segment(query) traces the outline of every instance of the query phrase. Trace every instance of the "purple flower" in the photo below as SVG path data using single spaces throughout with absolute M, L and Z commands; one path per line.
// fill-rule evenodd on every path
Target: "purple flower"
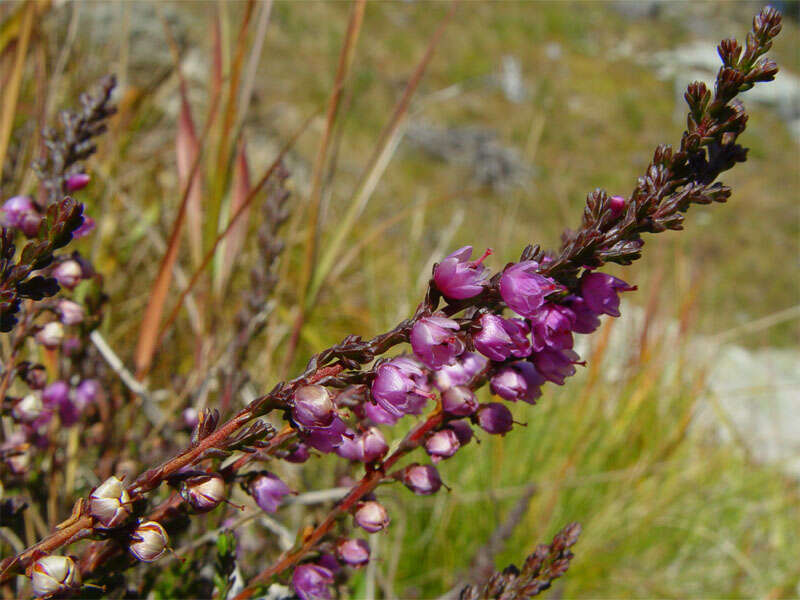
M 58 264 L 52 269 L 52 276 L 63 286 L 71 290 L 75 288 L 83 277 L 83 270 L 79 262 L 73 259 L 69 259 Z
M 376 371 L 376 376 L 371 387 L 372 397 L 382 409 L 397 418 L 401 417 L 406 414 L 419 414 L 422 410 L 427 399 L 426 394 L 427 379 L 424 372 L 416 362 L 408 357 L 398 357 L 387 363 L 381 364 Z
M 401 477 L 401 481 L 414 493 L 420 495 L 428 495 L 433 494 L 441 488 L 442 483 L 437 470 L 433 466 L 414 463 L 402 470 Z
M 550 348 L 546 348 L 541 351 L 534 354 L 532 359 L 538 373 L 546 379 L 562 386 L 566 377 L 574 375 L 576 371 L 574 365 L 580 364 L 578 355 L 571 350 L 561 350 Z
M 377 404 L 374 404 L 370 402 L 366 402 L 363 406 L 366 417 L 374 423 L 378 424 L 395 425 L 400 418 L 401 417 L 390 413 Z
M 336 554 L 339 560 L 352 567 L 360 567 L 368 563 L 370 558 L 370 548 L 367 542 L 362 539 L 343 539 L 337 543 L 336 550 Z
M 535 399 L 541 396 L 540 386 L 545 382 L 545 378 L 539 374 L 532 363 L 525 361 L 518 361 L 501 369 L 491 378 L 490 387 L 492 392 L 506 400 L 511 401 L 522 400 L 531 404 L 535 404 Z
M 90 176 L 87 174 L 81 173 L 69 175 L 66 182 L 67 193 L 69 193 L 80 190 L 87 186 L 90 180 Z
M 304 442 L 322 452 L 330 452 L 342 443 L 342 437 L 346 430 L 346 426 L 336 412 L 336 408 L 326 388 L 318 385 L 308 385 L 300 388 L 295 392 L 292 410 L 292 416 L 295 422 L 305 430 Z
M 334 451 L 343 441 L 347 428 L 343 421 L 337 416 L 329 427 L 323 428 L 311 429 L 303 438 L 306 444 L 324 453 L 328 453 Z
M 600 320 L 597 313 L 591 310 L 583 298 L 576 295 L 571 295 L 566 298 L 566 305 L 572 312 L 575 317 L 573 324 L 573 331 L 584 334 L 588 334 L 594 332 L 600 325 Z
M 58 408 L 63 404 L 69 400 L 69 395 L 70 389 L 68 383 L 62 380 L 59 380 L 52 383 L 45 388 L 42 393 L 42 399 L 45 406 L 49 408 Z
M 381 457 L 388 451 L 388 447 L 382 434 L 377 428 L 371 427 L 359 435 L 352 438 L 344 437 L 341 445 L 336 448 L 336 453 L 340 456 L 346 459 L 366 463 L 373 462 Z
M 625 198 L 621 196 L 611 196 L 609 200 L 609 206 L 612 216 L 616 218 L 620 216 L 624 210 L 627 202 Z
M 287 462 L 294 463 L 303 463 L 309 459 L 310 454 L 307 446 L 303 443 L 299 443 L 292 447 L 289 452 L 284 458 Z
M 504 404 L 493 402 L 481 405 L 477 412 L 477 424 L 488 433 L 504 435 L 513 428 L 513 417 L 509 409 Z
M 24 233 L 27 237 L 32 237 L 37 234 L 41 220 L 38 210 L 30 197 L 26 196 L 15 196 L 8 199 L 2 206 L 3 216 L 2 224 L 6 227 L 18 229 Z
M 446 427 L 454 432 L 458 440 L 461 447 L 465 446 L 473 437 L 473 431 L 469 424 L 464 420 L 457 420 L 455 421 L 450 421 Z
M 434 373 L 436 385 L 440 390 L 444 391 L 453 386 L 468 384 L 475 376 L 486 368 L 488 361 L 485 357 L 477 353 L 465 352 L 459 356 L 455 362 L 451 365 L 444 366 Z
M 284 497 L 291 493 L 290 488 L 280 479 L 274 474 L 267 472 L 263 472 L 254 478 L 249 485 L 249 490 L 257 505 L 263 510 L 268 513 L 275 513 L 280 505 Z
M 421 317 L 414 325 L 410 335 L 410 340 L 414 353 L 424 364 L 433 369 L 437 369 L 445 365 L 452 364 L 457 356 L 464 351 L 464 343 L 454 334 L 459 328 L 459 324 L 450 319 L 436 316 Z
M 477 408 L 478 402 L 473 391 L 466 387 L 462 386 L 455 386 L 447 389 L 441 396 L 442 404 L 442 409 L 449 414 L 459 416 L 467 416 L 473 414 Z
M 386 509 L 379 503 L 375 501 L 366 501 L 359 505 L 354 515 L 354 522 L 368 532 L 373 533 L 380 531 L 386 528 L 390 521 Z
M 301 600 L 330 600 L 331 596 L 330 590 L 328 586 L 333 583 L 333 573 L 328 569 L 317 564 L 306 563 L 296 567 L 292 576 L 292 587 Z
M 80 324 L 84 318 L 84 311 L 82 306 L 70 300 L 64 299 L 58 300 L 57 309 L 60 315 L 60 319 L 63 324 L 68 326 Z
M 594 272 L 585 272 L 580 280 L 581 288 L 581 295 L 589 309 L 597 314 L 606 314 L 616 317 L 620 316 L 618 292 L 635 290 L 636 286 L 631 286 L 622 280 L 604 273 Z
M 197 425 L 199 421 L 199 414 L 196 408 L 192 407 L 188 407 L 183 410 L 181 414 L 183 422 L 186 427 L 190 429 L 194 429 Z
M 483 256 L 475 261 L 469 261 L 472 253 L 472 246 L 465 246 L 452 253 L 435 267 L 433 277 L 435 284 L 445 297 L 452 299 L 465 299 L 470 298 L 480 293 L 489 274 L 481 262 L 492 253 L 491 249 L 487 249 Z
M 545 303 L 540 309 L 536 316 L 531 320 L 532 328 L 533 345 L 535 350 L 539 351 L 546 347 L 558 349 L 571 349 L 573 345 L 572 332 L 576 318 L 575 314 L 567 307 L 551 303 Z
M 73 239 L 78 239 L 83 237 L 89 234 L 95 227 L 95 221 L 91 217 L 84 215 L 84 219 L 82 224 L 73 232 Z
M 434 462 L 438 462 L 439 460 L 453 456 L 461 445 L 455 432 L 451 429 L 446 428 L 435 432 L 427 438 L 425 445 L 426 450 Z
M 473 336 L 475 348 L 483 354 L 493 360 L 500 361 L 507 359 L 512 354 L 517 357 L 522 358 L 529 355 L 531 351 L 531 344 L 528 338 L 529 328 L 523 319 L 507 319 L 488 313 L 481 316 L 480 320 L 481 330 Z
M 538 264 L 534 261 L 529 260 L 515 264 L 505 270 L 500 280 L 499 287 L 502 298 L 509 307 L 520 315 L 525 317 L 532 318 L 543 303 L 546 296 L 561 288 L 550 278 L 542 276 L 537 272 Z

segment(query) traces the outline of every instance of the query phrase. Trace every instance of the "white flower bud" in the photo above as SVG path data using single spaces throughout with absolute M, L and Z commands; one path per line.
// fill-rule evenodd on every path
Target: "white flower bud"
M 58 303 L 57 308 L 61 318 L 61 322 L 65 325 L 76 325 L 80 323 L 84 320 L 84 310 L 82 306 L 70 300 L 62 299 Z
M 215 508 L 222 502 L 225 497 L 225 483 L 221 476 L 214 474 L 195 477 L 186 482 L 183 495 L 184 499 L 196 510 L 202 512 L 206 512 Z
M 41 330 L 36 335 L 36 341 L 47 348 L 52 349 L 57 348 L 61 343 L 64 337 L 64 332 L 63 325 L 57 321 L 51 321 L 43 326 Z
M 89 510 L 91 515 L 105 528 L 113 528 L 122 524 L 130 516 L 130 497 L 121 480 L 112 475 L 91 493 Z
M 35 421 L 41 414 L 43 410 L 43 404 L 41 398 L 36 394 L 30 394 L 26 396 L 15 405 L 13 409 L 13 414 L 16 419 L 20 421 L 29 423 Z
M 162 556 L 166 550 L 169 542 L 167 534 L 162 525 L 154 521 L 147 521 L 140 524 L 135 530 L 132 537 L 133 540 L 129 547 L 130 552 L 139 560 L 145 562 L 153 562 Z
M 51 555 L 39 559 L 32 567 L 31 575 L 33 591 L 38 597 L 78 587 L 81 583 L 81 577 L 77 566 L 71 558 L 65 556 Z

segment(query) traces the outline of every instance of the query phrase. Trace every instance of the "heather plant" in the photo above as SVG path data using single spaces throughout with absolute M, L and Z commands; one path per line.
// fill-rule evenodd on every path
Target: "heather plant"
M 779 12 L 767 7 L 757 15 L 744 45 L 725 39 L 717 49 L 722 62 L 713 91 L 700 82 L 686 88 L 687 126 L 678 146 L 659 145 L 646 171 L 628 196 L 597 189 L 588 195 L 580 226 L 565 233 L 558 251 L 527 245 L 516 262 L 493 266 L 491 249 L 459 248 L 435 263 L 423 298 L 412 315 L 388 331 L 368 339 L 353 334 L 312 356 L 302 373 L 258 394 L 240 410 L 232 401 L 249 388 L 245 359 L 264 323 L 278 277 L 282 246 L 278 240 L 291 203 L 284 149 L 255 186 L 250 184 L 244 143 L 234 145 L 222 134 L 216 171 L 203 163 L 194 125 L 184 125 L 178 141 L 183 147 L 181 204 L 144 318 L 135 354 L 137 376 L 128 372 L 98 332 L 104 301 L 101 276 L 82 254 L 55 255 L 75 237 L 92 233 L 83 205 L 70 196 L 91 182 L 82 164 L 95 150 L 93 143 L 111 114 L 113 78 L 105 79 L 77 113 L 64 113 L 60 131 L 46 131 L 38 197 L 13 196 L 4 204 L 2 326 L 10 337 L 3 354 L 3 522 L 14 551 L 0 562 L 0 579 L 9 595 L 66 596 L 110 595 L 248 598 L 268 593 L 309 599 L 329 597 L 372 560 L 370 542 L 400 519 L 380 499 L 387 486 L 404 487 L 419 497 L 447 493 L 438 465 L 478 451 L 476 438 L 506 435 L 519 426 L 508 406 L 518 403 L 535 405 L 545 384 L 564 385 L 585 363 L 575 350 L 575 337 L 596 332 L 605 316 L 620 317 L 620 296 L 637 288 L 601 270 L 609 263 L 626 266 L 641 257 L 645 234 L 681 229 L 690 205 L 726 202 L 732 191 L 716 178 L 747 157 L 738 141 L 748 117 L 737 96 L 778 73 L 775 63 L 764 57 L 782 26 Z M 203 272 L 213 260 L 234 260 L 237 219 L 259 205 L 264 213 L 245 302 L 236 315 L 231 340 L 221 357 L 195 382 L 174 415 L 164 415 L 143 383 L 158 357 L 156 352 Z M 549 545 L 540 545 L 522 561 L 458 591 L 462 599 L 535 597 L 567 572 L 582 527 L 567 522 Z M 57 513 L 57 507 L 35 508 L 47 489 L 75 478 L 75 462 L 97 462 L 101 480 L 73 500 L 72 515 L 27 547 L 15 542 L 28 533 L 25 511 Z M 124 404 L 140 407 L 147 420 L 143 436 L 152 442 L 136 461 L 151 466 L 140 471 L 116 457 L 132 453 L 105 423 Z M 353 10 L 310 192 L 312 209 L 318 204 L 329 135 L 341 98 L 341 86 L 365 6 L 356 2 Z M 296 494 L 281 475 L 286 463 L 311 470 L 318 455 L 329 455 L 340 487 Z M 216 212 L 222 212 L 224 191 L 230 189 L 229 221 L 222 230 L 204 238 L 191 222 L 201 178 L 211 179 Z M 197 267 L 169 316 L 161 317 L 184 221 Z M 310 299 L 325 279 L 315 268 L 316 223 L 311 223 L 303 283 Z M 292 506 L 312 508 L 295 538 L 272 516 Z M 286 348 L 286 365 L 291 365 L 305 317 L 314 303 L 301 306 Z M 205 569 L 185 561 L 182 555 L 208 540 L 216 542 Z M 256 517 L 272 524 L 272 539 L 254 539 L 245 526 Z M 429 56 L 429 52 L 398 104 L 396 116 L 401 117 Z M 236 118 L 233 95 L 223 110 L 223 131 L 230 131 Z M 201 139 L 211 132 L 221 93 L 218 87 Z M 186 447 L 171 439 L 169 428 L 190 432 Z M 217 270 L 216 292 L 223 297 L 230 282 Z M 212 374 L 219 389 L 215 405 L 207 389 Z M 497 399 L 483 402 L 476 392 L 486 386 Z M 192 123 L 182 88 L 182 123 Z M 226 177 L 227 156 L 237 166 L 233 177 Z M 248 3 L 242 26 L 246 28 L 254 10 Z M 156 563 L 133 572 L 139 563 Z M 82 452 L 79 440 L 92 442 Z M 237 504 L 248 496 L 250 508 Z

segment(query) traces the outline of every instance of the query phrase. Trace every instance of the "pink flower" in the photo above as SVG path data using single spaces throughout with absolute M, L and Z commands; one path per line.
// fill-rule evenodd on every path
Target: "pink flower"
M 433 277 L 437 287 L 445 297 L 452 299 L 465 299 L 478 295 L 483 289 L 483 285 L 489 275 L 482 261 L 491 254 L 491 250 L 487 249 L 483 256 L 475 261 L 468 261 L 472 253 L 472 246 L 465 246 L 452 253 L 436 266 Z

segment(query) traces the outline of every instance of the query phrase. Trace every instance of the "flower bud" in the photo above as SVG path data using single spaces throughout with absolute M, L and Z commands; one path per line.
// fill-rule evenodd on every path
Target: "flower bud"
M 28 237 L 32 237 L 37 234 L 41 219 L 37 208 L 30 197 L 26 196 L 14 196 L 6 201 L 2 207 L 3 214 L 2 225 L 9 228 L 15 228 L 20 230 Z
M 574 375 L 576 371 L 574 364 L 580 364 L 579 355 L 571 350 L 561 350 L 550 348 L 546 348 L 541 351 L 534 354 L 532 359 L 536 369 L 541 376 L 550 381 L 559 385 L 563 385 L 566 377 Z
M 287 462 L 299 464 L 307 461 L 310 456 L 308 446 L 302 443 L 299 443 L 290 448 L 289 452 L 284 458 Z
M 570 349 L 573 345 L 572 332 L 577 318 L 574 312 L 568 307 L 551 303 L 545 303 L 532 320 L 532 333 L 534 350 L 539 351 L 546 347 L 558 349 Z
M 531 344 L 528 338 L 529 328 L 525 321 L 520 319 L 505 319 L 497 315 L 487 313 L 481 316 L 480 320 L 481 330 L 473 336 L 475 348 L 484 355 L 493 360 L 500 361 L 507 359 L 512 354 L 517 357 L 524 357 L 529 355 L 531 351 Z
M 486 368 L 488 361 L 485 357 L 480 354 L 473 352 L 463 352 L 452 365 L 445 366 L 438 370 L 434 374 L 436 385 L 439 389 L 443 391 L 455 385 L 467 385 L 475 376 Z
M 450 429 L 443 429 L 432 434 L 426 441 L 425 446 L 426 450 L 434 462 L 454 455 L 460 446 L 458 438 L 455 432 Z
M 336 549 L 337 558 L 342 562 L 352 567 L 360 567 L 368 563 L 370 558 L 370 548 L 368 543 L 362 539 L 345 539 L 338 542 Z
M 42 414 L 44 407 L 41 399 L 38 394 L 28 394 L 15 405 L 13 409 L 13 416 L 19 421 L 27 423 L 31 423 L 37 420 Z
M 616 218 L 620 216 L 624 210 L 627 202 L 625 198 L 621 196 L 611 196 L 609 199 L 609 208 L 613 217 Z
M 85 316 L 83 307 L 75 302 L 65 299 L 61 299 L 58 303 L 57 308 L 60 315 L 60 319 L 63 324 L 68 326 L 80 324 L 84 319 Z
M 95 489 L 90 495 L 89 510 L 91 515 L 102 527 L 110 529 L 117 527 L 124 523 L 130 515 L 130 497 L 122 481 L 113 475 Z
M 473 438 L 473 431 L 469 424 L 464 420 L 457 420 L 451 421 L 447 424 L 447 429 L 452 430 L 455 434 L 461 447 L 465 446 Z
M 53 268 L 52 275 L 61 285 L 69 289 L 74 289 L 83 277 L 83 270 L 79 262 L 73 259 L 69 259 L 58 264 Z
M 636 286 L 631 286 L 622 280 L 607 274 L 598 272 L 587 272 L 580 278 L 581 294 L 589 309 L 598 314 L 605 314 L 616 317 L 620 316 L 619 307 L 620 301 L 617 293 L 635 290 Z
M 193 508 L 199 512 L 206 512 L 214 509 L 225 499 L 225 483 L 221 476 L 217 474 L 210 474 L 193 477 L 185 482 L 182 496 Z
M 336 453 L 340 456 L 347 459 L 367 463 L 372 462 L 380 458 L 388 451 L 388 447 L 382 434 L 377 428 L 371 427 L 359 435 L 351 439 L 344 437 L 341 445 L 336 448 Z
M 292 410 L 292 416 L 297 423 L 307 428 L 328 427 L 336 416 L 335 406 L 326 388 L 318 385 L 309 385 L 299 388 L 294 395 L 294 404 Z
M 66 183 L 66 187 L 68 194 L 82 189 L 87 186 L 90 180 L 90 175 L 83 173 L 71 174 L 73 175 L 68 176 Z
M 478 425 L 488 433 L 503 435 L 512 429 L 513 425 L 513 416 L 507 407 L 500 403 L 493 403 L 482 404 L 477 413 L 477 419 Z
M 420 414 L 427 400 L 427 377 L 420 364 L 413 359 L 403 356 L 382 364 L 376 369 L 376 376 L 371 385 L 371 394 L 377 405 L 393 417 L 395 421 L 406 414 Z
M 26 384 L 33 390 L 41 390 L 46 386 L 47 380 L 47 372 L 43 365 L 37 364 L 28 366 L 23 372 L 22 376 Z
M 83 410 L 89 406 L 94 405 L 100 399 L 102 392 L 100 384 L 96 379 L 88 379 L 80 382 L 75 391 L 75 403 L 79 410 Z
M 464 342 L 455 334 L 459 329 L 458 323 L 451 319 L 439 316 L 421 317 L 413 326 L 410 336 L 410 342 L 415 355 L 419 359 L 430 368 L 436 369 L 453 363 L 458 355 L 464 351 Z
M 57 321 L 51 321 L 43 326 L 41 330 L 36 334 L 35 338 L 38 343 L 49 349 L 54 349 L 59 347 L 64 337 L 64 332 L 63 325 Z
M 420 495 L 429 495 L 438 491 L 442 484 L 438 472 L 435 467 L 428 465 L 422 465 L 414 463 L 405 468 L 401 474 L 401 479 L 405 486 L 414 493 Z
M 492 392 L 506 400 L 511 401 L 523 400 L 534 405 L 536 398 L 541 396 L 540 387 L 546 380 L 529 361 L 519 361 L 500 369 L 491 379 L 490 386 Z
M 328 569 L 322 566 L 310 563 L 306 563 L 296 567 L 292 576 L 292 586 L 295 592 L 301 600 L 320 600 L 329 599 L 331 596 L 328 586 L 333 583 L 333 573 Z
M 199 421 L 199 414 L 196 408 L 192 407 L 188 407 L 182 411 L 182 415 L 183 423 L 187 428 L 194 429 L 197 425 Z
M 390 522 L 386 509 L 379 503 L 375 501 L 368 501 L 360 504 L 354 515 L 354 522 L 368 532 L 373 533 L 383 530 Z
M 467 387 L 459 386 L 454 386 L 443 392 L 441 397 L 443 410 L 450 414 L 458 416 L 467 416 L 473 414 L 478 406 L 478 402 L 473 391 Z
M 42 558 L 35 562 L 31 571 L 32 586 L 34 594 L 38 596 L 43 596 L 65 591 L 79 587 L 81 583 L 80 571 L 74 561 L 70 557 L 55 555 L 50 555 Z
M 487 268 L 481 262 L 492 253 L 489 249 L 481 258 L 475 261 L 470 261 L 472 246 L 465 246 L 452 253 L 436 266 L 433 276 L 436 286 L 445 297 L 452 299 L 464 299 L 474 297 L 482 291 L 484 283 L 488 276 Z
M 291 493 L 290 489 L 283 481 L 273 474 L 268 472 L 263 472 L 250 481 L 249 490 L 257 505 L 263 510 L 268 513 L 275 513 L 280 505 L 283 498 Z
M 132 535 L 132 541 L 129 546 L 130 552 L 139 560 L 143 562 L 153 562 L 162 556 L 167 549 L 169 542 L 168 536 L 162 525 L 155 521 L 144 521 L 134 531 Z
M 535 316 L 536 312 L 543 303 L 546 296 L 558 290 L 559 286 L 551 279 L 538 273 L 538 263 L 529 260 L 515 264 L 505 270 L 500 279 L 499 288 L 502 297 L 506 304 L 519 315 L 530 318 Z

